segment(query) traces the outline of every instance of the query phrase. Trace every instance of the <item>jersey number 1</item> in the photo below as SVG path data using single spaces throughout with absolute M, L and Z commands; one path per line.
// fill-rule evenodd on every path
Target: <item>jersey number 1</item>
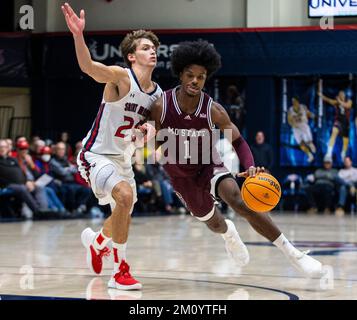
M 189 140 L 185 140 L 184 142 L 185 148 L 185 152 L 184 159 L 191 159 L 190 152 L 190 142 Z

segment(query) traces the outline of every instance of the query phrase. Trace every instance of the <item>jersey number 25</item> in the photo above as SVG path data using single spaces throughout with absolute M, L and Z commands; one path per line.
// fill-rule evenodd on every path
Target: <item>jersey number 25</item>
M 140 120 L 134 127 L 134 119 L 128 116 L 124 116 L 124 121 L 125 123 L 128 122 L 128 124 L 123 125 L 118 128 L 115 134 L 115 136 L 119 137 L 120 138 L 125 138 L 126 135 L 123 133 L 122 132 L 122 131 L 132 129 L 133 127 L 137 128 L 145 122 L 142 120 Z

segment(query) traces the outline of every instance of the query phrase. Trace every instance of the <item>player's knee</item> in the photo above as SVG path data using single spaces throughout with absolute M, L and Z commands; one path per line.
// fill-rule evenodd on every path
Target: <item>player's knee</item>
M 241 197 L 239 197 L 241 198 L 236 200 L 235 211 L 241 216 L 245 218 L 250 214 L 253 212 L 245 205 L 245 204 Z
M 119 183 L 113 188 L 112 195 L 116 203 L 116 205 L 125 208 L 131 208 L 131 207 L 133 203 L 133 192 L 131 186 L 126 182 L 122 182 L 120 183 Z
M 239 208 L 240 205 L 242 200 L 241 194 L 239 190 L 239 189 L 235 190 L 231 190 L 228 194 L 225 195 L 226 202 L 234 209 Z

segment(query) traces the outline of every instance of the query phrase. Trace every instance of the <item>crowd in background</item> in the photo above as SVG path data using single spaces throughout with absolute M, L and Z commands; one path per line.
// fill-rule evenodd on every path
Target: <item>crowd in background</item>
M 346 212 L 355 213 L 357 202 L 357 195 L 356 191 L 357 183 L 357 168 L 353 167 L 351 157 L 344 157 L 344 167 L 339 169 L 333 167 L 333 161 L 331 156 L 325 156 L 323 162 L 322 168 L 319 168 L 303 177 L 297 174 L 291 174 L 287 176 L 283 183 L 283 197 L 284 201 L 290 200 L 299 207 L 294 210 L 306 210 L 309 215 L 313 215 L 322 212 L 326 215 L 334 213 L 337 216 L 344 216 Z
M 0 139 L 0 216 L 24 217 L 37 219 L 56 218 L 71 218 L 99 216 L 105 216 L 108 212 L 107 208 L 99 206 L 97 200 L 94 196 L 89 185 L 80 175 L 77 169 L 76 158 L 82 147 L 82 142 L 76 142 L 74 150 L 69 142 L 68 133 L 64 132 L 58 141 L 43 140 L 38 136 L 33 136 L 29 142 L 25 136 L 19 136 L 13 141 L 9 139 Z M 162 213 L 187 213 L 176 195 L 168 178 L 161 165 L 143 165 L 135 164 L 133 168 L 137 185 L 138 201 L 133 211 L 139 212 Z
M 323 160 L 323 166 L 308 174 L 304 178 L 298 174 L 290 174 L 281 180 L 282 188 L 282 197 L 281 208 L 283 209 L 285 198 L 289 198 L 299 205 L 301 211 L 307 211 L 308 214 L 313 215 L 322 212 L 327 215 L 333 212 L 337 216 L 343 216 L 346 212 L 355 212 L 357 204 L 357 195 L 356 191 L 357 185 L 357 168 L 354 168 L 350 157 L 344 157 L 344 167 L 338 169 L 333 167 L 333 161 L 332 156 L 326 155 Z M 265 142 L 265 137 L 263 131 L 256 132 L 255 143 L 250 146 L 254 157 L 256 166 L 264 167 L 269 173 L 276 174 L 272 170 L 274 163 L 274 156 L 273 149 L 269 144 Z

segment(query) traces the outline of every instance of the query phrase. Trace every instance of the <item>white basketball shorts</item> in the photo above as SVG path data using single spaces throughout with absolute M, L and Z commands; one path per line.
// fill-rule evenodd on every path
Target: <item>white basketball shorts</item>
M 133 205 L 136 203 L 137 199 L 136 185 L 131 163 L 125 160 L 124 157 L 118 156 L 113 156 L 96 154 L 91 152 L 82 150 L 78 155 L 77 159 L 78 169 L 81 175 L 90 185 L 94 194 L 98 198 L 100 206 L 101 205 L 111 204 L 112 210 L 115 205 L 115 201 L 112 196 L 112 190 L 117 183 L 124 181 L 129 183 L 133 191 Z M 98 181 L 106 180 L 107 177 L 101 177 L 100 175 L 107 174 L 106 168 L 110 168 L 113 172 L 110 178 L 110 188 L 105 188 L 106 192 L 98 185 Z

